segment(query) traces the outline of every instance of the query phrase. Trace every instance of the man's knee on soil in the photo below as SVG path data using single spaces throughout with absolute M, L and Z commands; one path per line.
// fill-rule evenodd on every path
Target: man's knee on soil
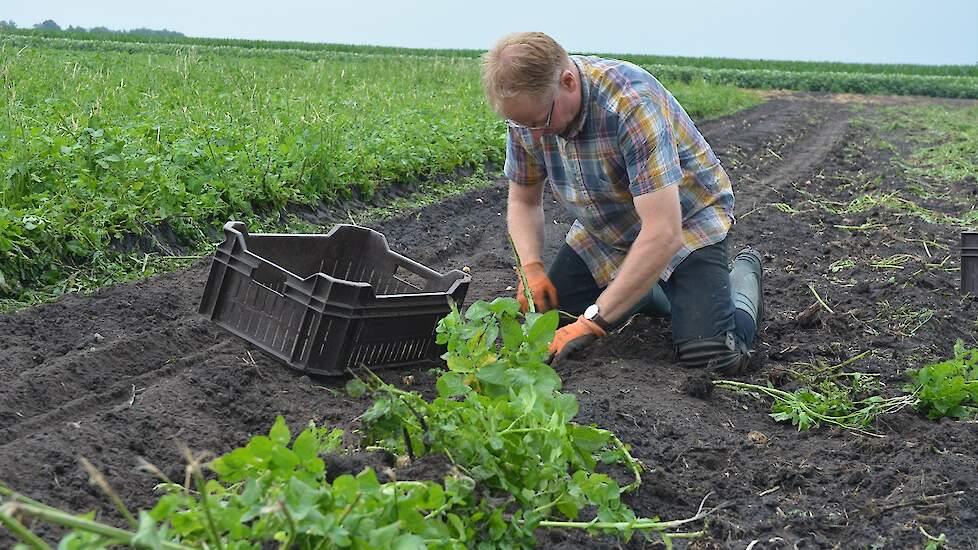
M 763 271 L 760 254 L 753 249 L 747 248 L 737 254 L 730 276 L 734 318 L 734 329 L 713 337 L 689 340 L 676 345 L 676 360 L 683 366 L 694 368 L 705 368 L 715 372 L 728 375 L 742 373 L 750 368 L 754 354 L 752 347 L 758 328 L 763 309 L 762 275 Z
M 682 366 L 690 368 L 704 368 L 722 374 L 737 374 L 746 370 L 749 366 L 753 353 L 748 345 L 744 343 L 731 331 L 718 336 L 688 341 L 676 345 L 676 360 Z

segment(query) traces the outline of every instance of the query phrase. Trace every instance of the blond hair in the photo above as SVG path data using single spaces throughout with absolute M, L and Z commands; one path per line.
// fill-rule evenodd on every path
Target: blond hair
M 491 106 L 498 114 L 501 101 L 519 95 L 527 94 L 536 97 L 544 98 L 554 89 L 560 74 L 566 67 L 569 61 L 568 53 L 554 40 L 542 32 L 521 32 L 504 36 L 487 52 L 482 56 L 482 83 Z

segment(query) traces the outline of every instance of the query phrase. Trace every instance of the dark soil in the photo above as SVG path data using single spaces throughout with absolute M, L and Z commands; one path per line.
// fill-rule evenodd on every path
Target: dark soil
M 824 427 L 806 433 L 770 420 L 768 402 L 711 387 L 702 374 L 672 364 L 668 320 L 641 317 L 558 367 L 566 388 L 582 403 L 578 420 L 614 430 L 651 470 L 628 502 L 641 515 L 680 518 L 692 515 L 706 495 L 708 505 L 723 505 L 710 521 L 708 536 L 693 542 L 677 541 L 677 547 L 702 548 L 786 548 L 921 548 L 925 543 L 920 527 L 935 535 L 945 533 L 953 548 L 977 548 L 978 424 L 966 422 L 930 422 L 908 409 L 882 419 L 874 428 L 885 437 L 873 438 Z M 31 497 L 78 512 L 100 508 L 108 521 L 117 521 L 110 505 L 77 464 L 81 455 L 96 465 L 130 506 L 151 506 L 154 477 L 137 469 L 137 457 L 144 457 L 174 479 L 184 478 L 179 443 L 222 454 L 265 432 L 279 413 L 294 427 L 313 421 L 351 431 L 368 402 L 346 397 L 342 381 L 311 379 L 289 369 L 195 314 L 209 265 L 201 263 L 184 270 L 0 317 L 0 479 Z M 843 218 L 815 208 L 805 196 L 845 203 L 868 190 L 905 191 L 909 184 L 889 159 L 906 151 L 905 136 L 881 134 L 874 124 L 854 125 L 854 116 L 878 121 L 877 102 L 856 105 L 831 97 L 791 94 L 728 117 L 699 124 L 734 180 L 739 221 L 731 235 L 731 251 L 750 243 L 764 252 L 766 311 L 758 346 L 765 363 L 744 380 L 792 384 L 790 373 L 811 365 L 835 365 L 870 349 L 873 353 L 845 368 L 879 374 L 889 396 L 899 392 L 906 368 L 949 356 L 956 337 L 974 346 L 978 302 L 958 294 L 958 272 L 924 267 L 925 262 L 957 268 L 958 229 L 879 209 Z M 473 277 L 467 302 L 511 294 L 514 280 L 505 230 L 505 185 L 501 183 L 377 225 L 394 249 L 437 269 L 470 267 Z M 615 548 L 617 544 L 572 533 L 541 534 L 541 545 L 562 548 Z M 435 381 L 428 365 L 383 371 L 383 377 L 400 385 L 412 374 L 411 388 L 430 393 Z M 572 220 L 547 200 L 547 252 L 552 258 Z M 390 456 L 374 455 L 331 458 L 334 468 L 390 467 Z M 871 262 L 905 253 L 917 258 L 900 269 L 873 268 Z M 420 479 L 451 467 L 433 459 L 417 466 Z M 963 206 L 935 199 L 926 206 L 958 214 Z M 857 265 L 832 272 L 829 265 L 848 257 Z M 835 313 L 817 308 L 810 283 Z M 841 228 L 869 223 L 881 224 L 868 232 Z M 879 137 L 894 143 L 896 152 L 874 146 Z M 782 212 L 771 203 L 788 203 L 797 213 Z M 12 544 L 8 533 L 0 533 L 0 547 Z M 919 238 L 940 244 L 925 250 Z

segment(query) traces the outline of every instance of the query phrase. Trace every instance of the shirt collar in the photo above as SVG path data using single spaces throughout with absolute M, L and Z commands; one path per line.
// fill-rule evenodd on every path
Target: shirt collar
M 579 112 L 573 121 L 569 124 L 567 129 L 560 136 L 565 139 L 572 139 L 579 133 L 584 126 L 589 108 L 590 90 L 590 84 L 585 75 L 583 68 L 582 61 L 575 56 L 571 56 L 571 59 L 574 63 L 578 71 L 581 94 L 581 100 Z

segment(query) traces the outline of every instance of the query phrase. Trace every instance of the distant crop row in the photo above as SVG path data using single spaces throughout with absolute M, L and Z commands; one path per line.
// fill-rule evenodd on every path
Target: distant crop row
M 481 56 L 482 50 L 460 49 L 433 49 L 303 42 L 297 41 L 278 41 L 144 35 L 116 33 L 99 33 L 64 31 L 45 31 L 18 29 L 0 31 L 0 36 L 5 36 L 9 40 L 19 38 L 23 39 L 34 38 L 48 41 L 60 39 L 76 43 L 73 47 L 80 49 L 86 49 L 77 42 L 89 42 L 94 49 L 103 49 L 107 44 L 116 43 L 124 45 L 193 46 L 263 50 L 289 50 L 294 52 L 372 54 L 456 58 L 472 59 Z
M 487 107 L 479 82 L 478 65 L 471 59 L 249 49 L 225 46 L 183 46 L 0 35 L 0 242 L 0 298 L 19 296 L 27 289 L 64 280 L 73 269 L 128 238 L 161 230 L 178 242 L 189 245 L 205 242 L 210 231 L 231 217 L 275 216 L 289 205 L 331 205 L 350 196 L 368 197 L 390 183 L 410 184 L 467 167 L 501 164 L 505 126 Z M 737 89 L 700 83 L 673 88 L 694 117 L 721 114 L 756 101 L 753 96 Z
M 608 54 L 599 54 L 626 59 L 639 65 L 673 65 L 714 69 L 767 70 L 792 72 L 878 74 L 936 76 L 961 76 L 978 77 L 978 63 L 971 65 L 929 65 L 907 64 L 883 64 L 803 61 L 761 60 L 722 58 L 665 56 L 626 54 L 622 55 Z
M 689 82 L 704 80 L 712 83 L 733 85 L 738 87 L 760 89 L 782 89 L 818 92 L 929 96 L 955 98 L 978 98 L 978 77 L 932 76 L 905 74 L 867 74 L 836 72 L 800 72 L 754 69 L 748 70 L 720 68 L 716 69 L 670 65 L 643 65 L 647 70 L 664 80 Z
M 860 63 L 766 60 L 611 53 L 597 55 L 627 60 L 640 65 L 662 65 L 692 67 L 711 69 L 766 70 L 797 72 L 882 74 L 938 76 L 963 76 L 978 77 L 978 63 L 967 65 L 872 64 Z M 333 52 L 364 53 L 474 58 L 480 56 L 484 50 L 472 49 L 433 49 L 303 42 L 159 36 L 73 32 L 59 32 L 24 30 L 3 31 L 24 36 L 61 37 L 98 42 L 107 40 L 124 42 L 219 46 L 261 49 L 285 49 L 318 52 L 326 51 Z

